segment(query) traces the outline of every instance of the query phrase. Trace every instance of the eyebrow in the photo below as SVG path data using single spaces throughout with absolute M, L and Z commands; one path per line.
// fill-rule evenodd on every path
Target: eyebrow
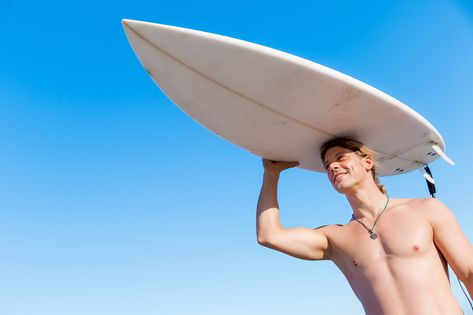
M 348 153 L 349 152 L 340 152 L 335 155 L 335 159 L 339 159 L 337 158 L 341 155 L 344 155 Z M 324 168 L 327 169 L 328 164 L 325 160 L 324 163 Z

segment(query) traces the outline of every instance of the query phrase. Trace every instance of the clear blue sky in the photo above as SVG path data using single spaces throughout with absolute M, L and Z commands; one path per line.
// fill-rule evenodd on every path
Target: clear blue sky
M 4 0 L 0 2 L 0 250 L 0 315 L 203 314 L 208 315 L 363 314 L 362 309 L 343 277 L 331 263 L 300 261 L 257 245 L 255 238 L 255 208 L 262 176 L 260 159 L 208 132 L 175 107 L 150 80 L 132 52 L 119 22 L 124 17 L 209 31 L 266 45 L 321 63 L 373 85 L 406 103 L 428 119 L 443 134 L 449 155 L 458 162 L 454 168 L 439 160 L 430 165 L 438 182 L 439 197 L 452 209 L 469 239 L 473 241 L 472 177 L 471 158 L 473 154 L 471 123 L 473 112 L 473 7 L 470 1 L 425 0 L 417 1 L 187 1 L 20 1 Z M 323 174 L 296 169 L 281 175 L 280 203 L 284 225 L 314 227 L 325 224 L 346 222 L 351 213 L 343 197 L 334 192 Z M 416 172 L 383 180 L 393 197 L 427 197 L 424 179 Z M 467 314 L 472 314 L 453 277 L 452 288 Z

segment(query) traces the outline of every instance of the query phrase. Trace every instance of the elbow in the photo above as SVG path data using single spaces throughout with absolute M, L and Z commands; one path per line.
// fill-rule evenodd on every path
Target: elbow
M 269 228 L 262 229 L 264 228 L 258 228 L 257 231 L 257 243 L 265 247 L 270 247 L 271 249 L 280 238 L 281 240 L 281 235 L 282 229 L 280 228 L 273 228 L 267 229 Z
M 269 235 L 265 234 L 258 234 L 257 239 L 258 244 L 265 247 L 271 247 L 272 242 L 272 238 Z
M 458 279 L 469 289 L 467 290 L 473 290 L 473 269 L 470 268 L 470 269 L 462 273 L 458 274 L 457 275 Z
M 273 249 L 275 249 L 278 245 L 280 238 L 279 233 L 271 232 L 272 233 L 258 234 L 257 240 L 259 245 Z
M 473 287 L 473 268 L 471 268 L 468 273 L 467 276 L 466 280 L 469 286 Z
M 258 235 L 257 237 L 257 241 L 259 245 L 266 247 L 269 245 L 269 242 L 267 237 L 262 235 Z

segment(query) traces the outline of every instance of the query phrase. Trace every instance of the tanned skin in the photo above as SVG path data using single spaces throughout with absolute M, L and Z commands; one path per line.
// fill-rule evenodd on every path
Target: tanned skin
M 264 172 L 263 183 L 257 206 L 257 232 L 258 242 L 262 245 L 298 258 L 308 260 L 332 260 L 347 279 L 351 287 L 368 315 L 457 315 L 464 314 L 451 292 L 448 274 L 447 262 L 467 288 L 469 295 L 473 297 L 473 247 L 464 234 L 450 210 L 441 202 L 435 198 L 417 199 L 391 199 L 386 209 L 376 225 L 377 240 L 371 240 L 368 232 L 361 224 L 354 220 L 344 225 L 330 225 L 315 229 L 298 227 L 294 228 L 284 228 L 280 221 L 280 212 L 277 199 L 277 187 L 280 173 L 285 170 L 297 166 L 298 162 L 275 162 L 263 159 Z M 340 147 L 331 147 L 326 153 L 324 162 L 329 180 L 337 192 L 345 195 L 355 216 L 370 228 L 388 199 L 376 186 L 370 171 L 375 165 L 371 156 L 361 157 L 348 149 Z

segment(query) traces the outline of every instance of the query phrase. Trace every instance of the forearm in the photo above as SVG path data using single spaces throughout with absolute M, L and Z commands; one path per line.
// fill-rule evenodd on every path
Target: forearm
M 257 230 L 258 242 L 262 243 L 266 243 L 269 236 L 281 228 L 279 207 L 277 199 L 277 189 L 279 177 L 279 173 L 275 172 L 265 172 L 263 178 L 263 182 L 258 201 L 257 208 Z

